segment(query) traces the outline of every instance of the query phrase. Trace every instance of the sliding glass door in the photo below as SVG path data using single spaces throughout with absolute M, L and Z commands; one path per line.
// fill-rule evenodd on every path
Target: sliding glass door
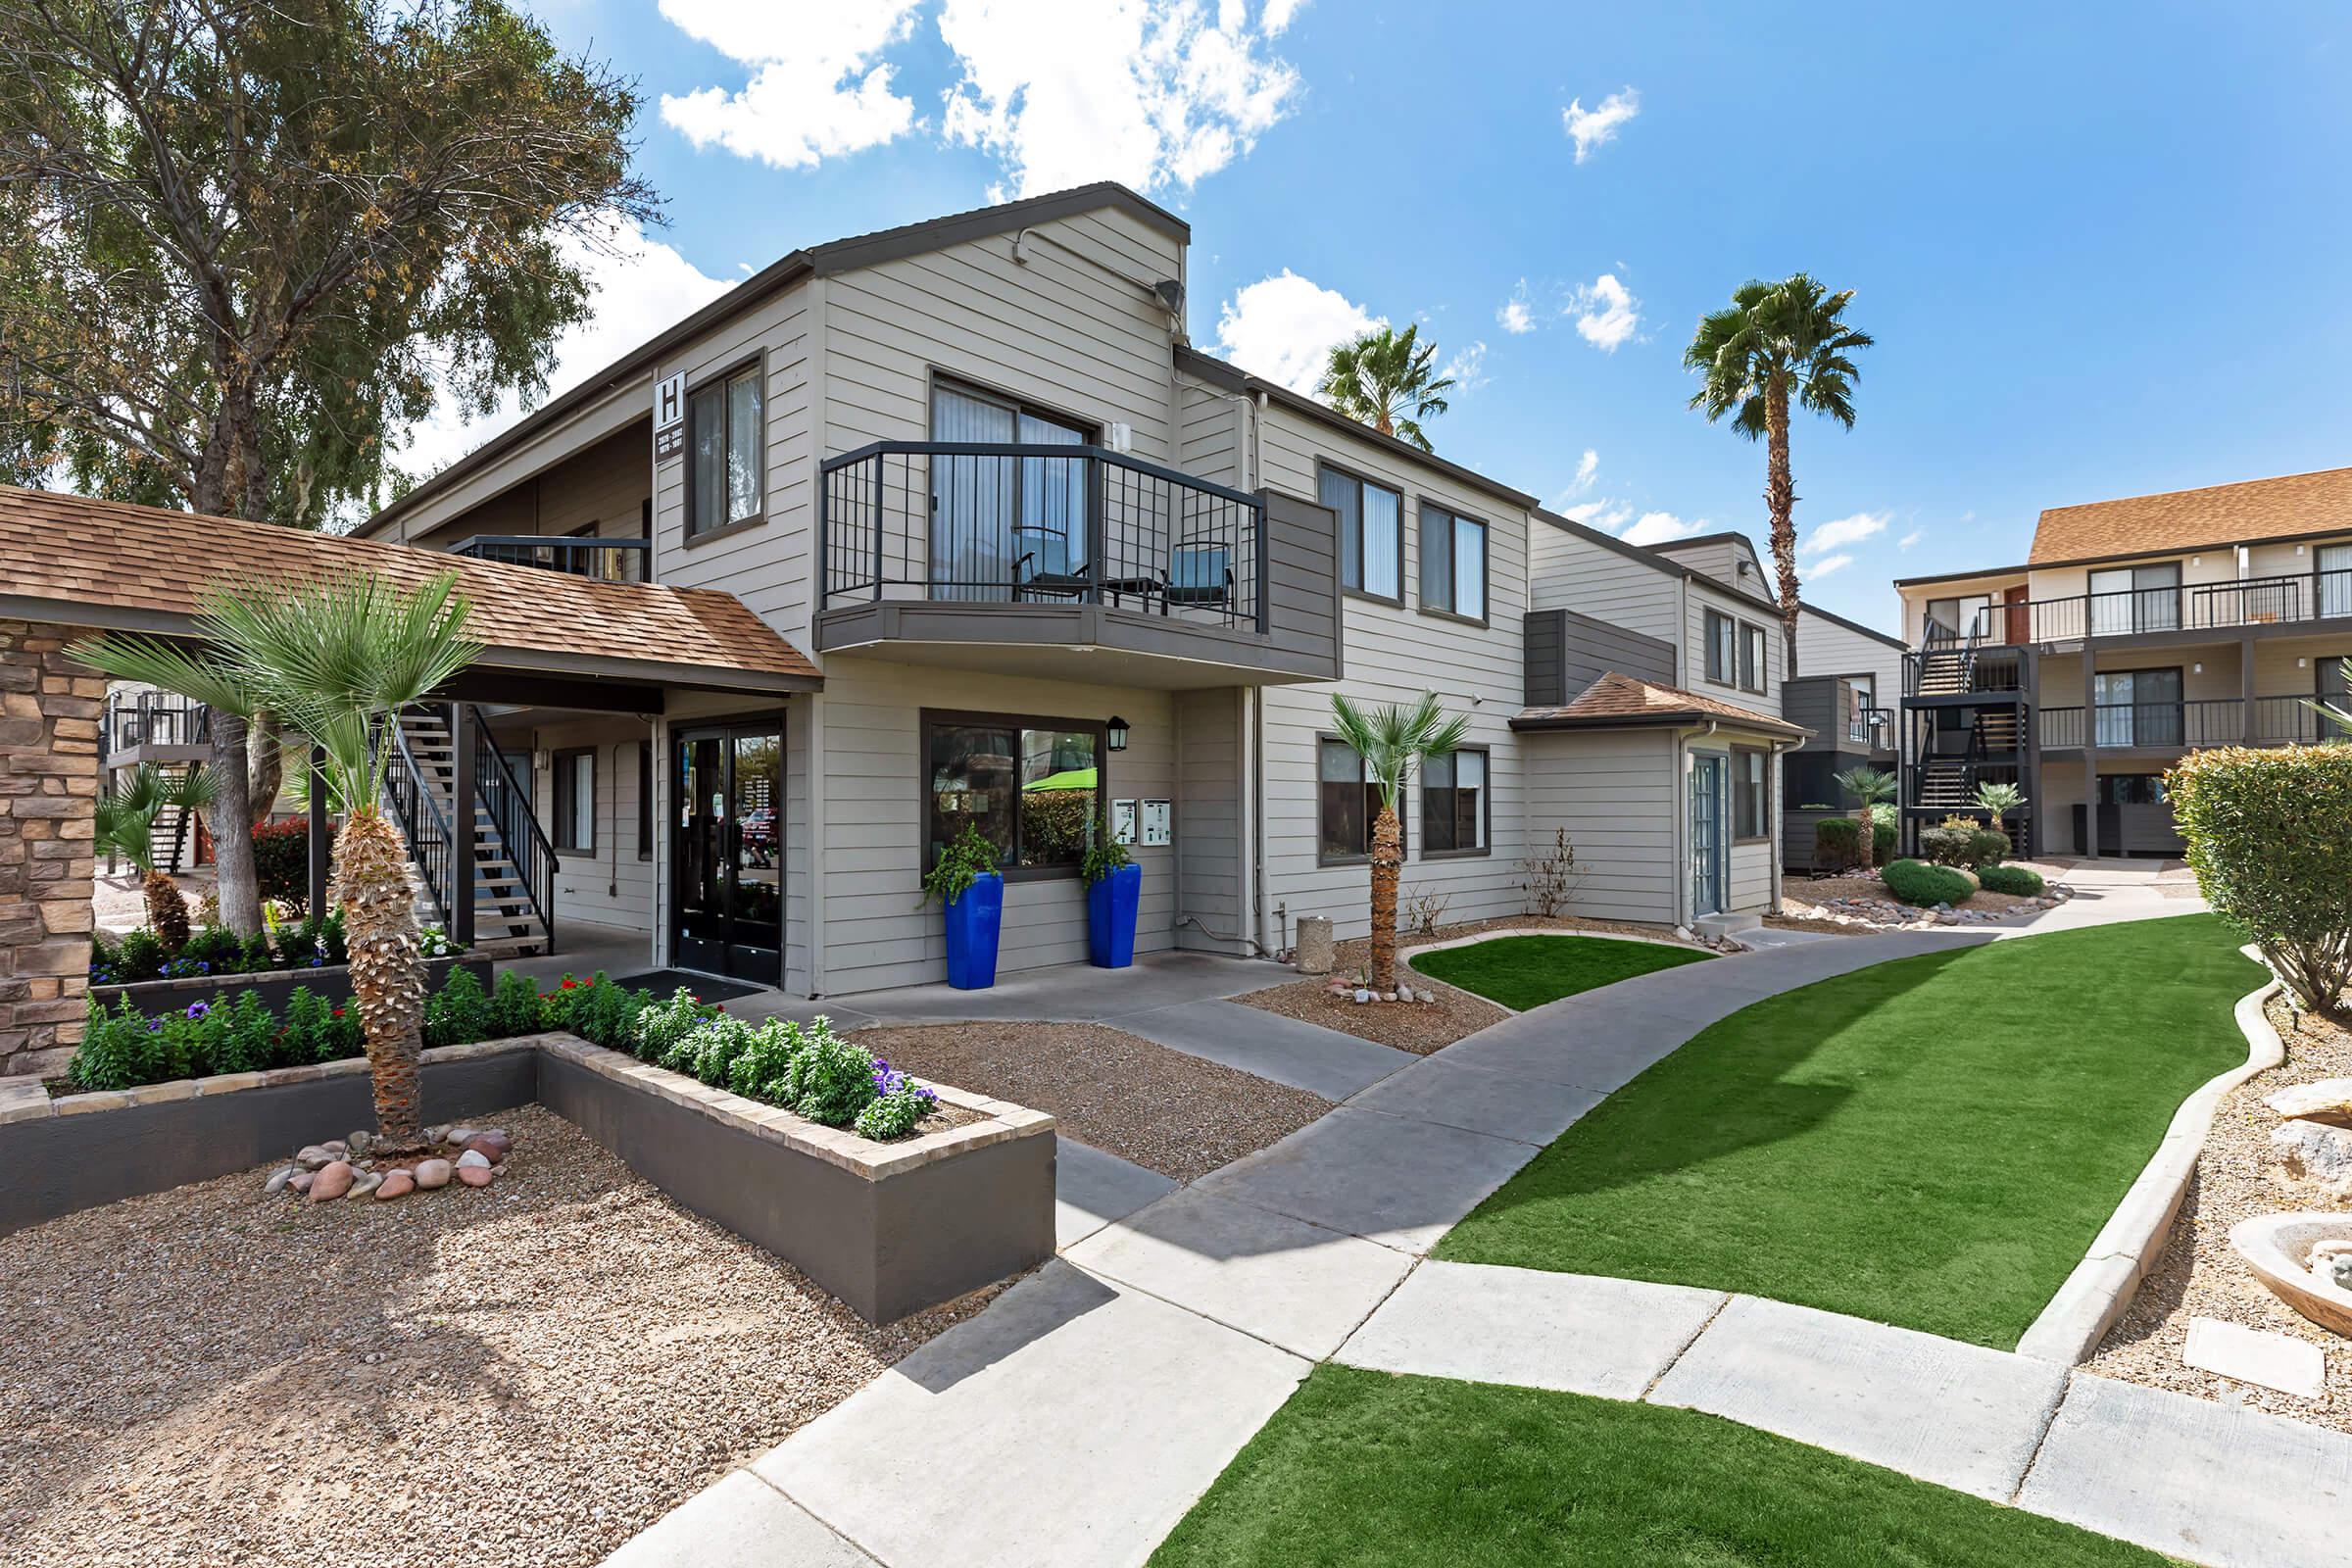
M 1088 578 L 1087 463 L 1075 456 L 936 456 L 931 459 L 930 581 L 934 600 L 996 601 L 1067 599 L 1083 594 Z M 932 438 L 936 441 L 1076 448 L 1089 442 L 1092 434 L 1071 424 L 973 392 L 942 385 L 933 392 Z
M 2101 747 L 2166 747 L 2183 744 L 2182 677 L 2179 668 L 2101 672 L 2095 677 L 2096 744 Z
M 2176 562 L 2147 565 L 2097 570 L 2089 573 L 2089 625 L 2092 635 L 2112 635 L 2180 628 L 2180 567 Z

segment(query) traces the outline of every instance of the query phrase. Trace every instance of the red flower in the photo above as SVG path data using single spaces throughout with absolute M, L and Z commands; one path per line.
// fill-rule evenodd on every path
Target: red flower
M 340 1017 L 344 1016 L 344 1009 L 340 1008 L 334 1008 L 331 1015 L 335 1017 Z
M 561 985 L 561 989 L 568 990 L 576 988 L 575 982 L 567 978 L 563 981 Z

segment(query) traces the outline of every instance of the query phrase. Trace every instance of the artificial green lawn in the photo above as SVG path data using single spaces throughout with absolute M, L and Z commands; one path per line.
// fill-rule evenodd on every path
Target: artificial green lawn
M 1519 1011 L 1642 974 L 1705 959 L 1711 956 L 1694 950 L 1652 943 L 1581 936 L 1539 935 L 1504 937 L 1422 955 L 1409 960 L 1412 968 Z
M 2012 1348 L 2073 1268 L 2151 1154 L 2180 1102 L 2201 1083 L 2246 1058 L 2231 1006 L 2267 973 L 2234 951 L 2239 939 L 2214 915 L 2191 915 L 2016 939 L 1888 962 L 1766 1000 L 1703 1031 L 1587 1115 L 1442 1240 L 1436 1257 L 1712 1287 L 1876 1319 L 1999 1348 Z
M 1152 1568 L 1205 1568 L 1476 1564 L 1480 1568 L 1564 1568 L 1639 1564 L 1645 1568 L 1900 1568 L 2015 1563 L 2043 1568 L 2144 1568 L 2167 1560 L 2141 1548 L 1697 1412 L 1548 1392 L 1322 1366 L 1242 1451 L 1151 1560 Z

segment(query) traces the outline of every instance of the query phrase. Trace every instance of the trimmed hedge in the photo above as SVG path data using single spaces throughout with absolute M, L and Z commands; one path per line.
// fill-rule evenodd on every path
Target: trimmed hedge
M 2332 1010 L 2340 1006 L 2352 975 L 2352 744 L 2277 749 L 2220 748 L 2195 752 L 2165 775 L 2165 788 L 2202 891 L 2217 911 L 2248 933 L 2307 1008 Z
M 1978 872 L 1981 886 L 1985 890 L 2021 897 L 2039 897 L 2044 891 L 2044 881 L 2038 873 L 2022 866 L 1999 864 L 1982 866 Z
M 1882 880 L 1895 898 L 1904 904 L 1923 906 L 1962 903 L 1976 891 L 1977 885 L 1965 872 L 1946 865 L 1933 864 L 1914 859 L 1898 859 L 1882 870 Z
M 1931 863 L 1961 868 L 2002 863 L 2011 852 L 2012 846 L 2006 834 L 1975 822 L 1954 818 L 1936 826 L 1923 828 L 1920 833 L 1921 857 Z

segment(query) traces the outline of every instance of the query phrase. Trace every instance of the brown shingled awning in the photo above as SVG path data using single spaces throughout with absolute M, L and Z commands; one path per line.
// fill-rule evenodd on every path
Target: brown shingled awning
M 487 562 L 416 548 L 0 485 L 0 616 L 178 636 L 191 632 L 201 591 L 210 583 L 254 577 L 313 581 L 365 570 L 406 589 L 452 571 L 474 608 L 468 631 L 486 645 L 479 668 L 724 691 L 778 693 L 822 688 L 822 676 L 805 655 L 726 592 L 599 580 L 536 567 Z
M 1672 726 L 1716 721 L 1759 732 L 1794 738 L 1808 737 L 1812 732 L 1776 715 L 1697 694 L 1610 671 L 1601 675 L 1566 706 L 1524 709 L 1509 721 L 1514 730 L 1637 727 L 1654 725 Z

